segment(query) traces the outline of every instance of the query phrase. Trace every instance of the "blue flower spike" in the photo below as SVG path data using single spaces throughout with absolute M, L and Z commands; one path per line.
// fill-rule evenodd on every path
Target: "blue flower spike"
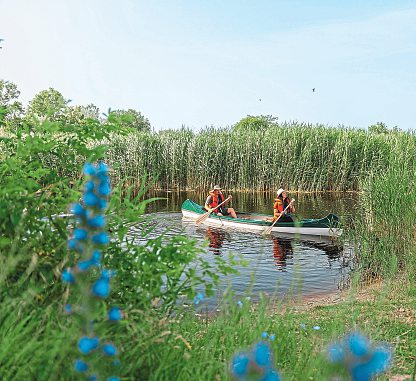
M 70 206 L 70 210 L 75 216 L 75 226 L 72 237 L 68 241 L 68 249 L 79 252 L 81 258 L 73 269 L 69 268 L 63 271 L 61 277 L 63 282 L 70 283 L 75 283 L 77 277 L 82 277 L 78 283 L 81 287 L 85 285 L 92 290 L 87 298 L 98 297 L 105 299 L 110 295 L 110 279 L 116 274 L 113 270 L 102 269 L 102 247 L 109 244 L 110 238 L 107 232 L 106 225 L 105 211 L 111 191 L 111 183 L 108 176 L 109 168 L 100 160 L 96 166 L 91 163 L 86 163 L 83 169 L 83 173 L 86 178 L 80 203 L 76 203 Z M 100 339 L 93 336 L 94 325 L 89 316 L 85 316 L 85 322 L 84 332 L 89 332 L 89 336 L 83 336 L 78 341 L 78 350 L 84 355 L 89 355 L 99 347 Z M 74 364 L 75 370 L 79 372 L 88 372 L 87 379 L 91 381 L 96 381 L 98 377 L 83 360 L 77 360 Z M 119 322 L 124 316 L 119 307 L 113 307 L 108 314 L 108 321 Z M 114 359 L 118 352 L 116 346 L 110 343 L 105 343 L 101 347 L 104 354 Z M 95 267 L 100 269 L 101 273 L 92 285 L 87 285 L 88 278 L 83 274 Z M 76 310 L 81 316 L 85 315 L 90 301 L 86 300 L 82 305 L 77 306 Z M 73 312 L 74 307 L 67 303 L 64 307 L 64 312 L 69 315 Z M 120 380 L 115 375 L 107 379 L 113 381 Z
M 262 336 L 263 339 L 267 339 L 268 335 L 268 333 L 267 332 L 263 332 L 261 336 Z
M 390 347 L 386 345 L 373 345 L 366 336 L 359 332 L 353 332 L 346 336 L 343 340 L 331 344 L 328 348 L 328 357 L 331 362 L 340 363 L 347 369 L 353 381 L 370 381 L 384 372 L 391 366 L 392 358 L 392 351 Z

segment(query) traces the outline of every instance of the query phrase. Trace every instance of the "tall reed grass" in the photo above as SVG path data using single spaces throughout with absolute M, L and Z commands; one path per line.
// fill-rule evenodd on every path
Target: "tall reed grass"
M 397 160 L 395 165 L 379 176 L 374 176 L 363 184 L 363 192 L 360 198 L 361 207 L 355 220 L 355 227 L 350 233 L 354 234 L 352 238 L 356 243 L 361 267 L 365 273 L 373 277 L 392 277 L 400 273 L 408 275 L 414 282 L 416 279 L 416 163 L 411 167 Z
M 320 125 L 315 126 L 296 123 L 284 123 L 264 130 L 254 131 L 237 131 L 230 128 L 206 128 L 197 133 L 187 129 L 162 131 L 157 133 L 136 133 L 125 136 L 114 136 L 110 143 L 108 158 L 112 167 L 117 169 L 117 177 L 139 178 L 143 172 L 158 176 L 155 186 L 161 189 L 204 190 L 217 183 L 229 189 L 274 190 L 282 186 L 291 190 L 312 191 L 333 191 L 358 190 L 365 179 L 382 173 L 390 168 L 395 168 L 398 158 L 406 166 L 410 166 L 414 160 L 416 149 L 416 136 L 412 133 L 396 131 L 385 134 L 372 133 L 362 130 L 343 128 L 332 128 Z

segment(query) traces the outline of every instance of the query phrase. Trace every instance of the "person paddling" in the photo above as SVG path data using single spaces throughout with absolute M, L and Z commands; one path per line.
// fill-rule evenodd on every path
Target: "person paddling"
M 295 213 L 295 209 L 292 203 L 286 211 L 285 210 L 290 203 L 290 200 L 285 189 L 280 188 L 277 192 L 277 197 L 274 201 L 274 216 L 273 221 L 274 221 L 283 213 L 285 214 L 284 215 L 280 217 L 279 222 L 293 222 L 293 218 L 289 215 Z
M 236 212 L 233 208 L 229 207 L 227 208 L 225 203 L 218 208 L 214 210 L 215 207 L 225 201 L 226 199 L 221 192 L 221 188 L 219 185 L 215 185 L 212 191 L 209 192 L 209 196 L 207 198 L 204 206 L 207 211 L 211 211 L 219 216 L 226 216 L 230 215 L 233 218 L 237 218 Z M 232 196 L 229 196 L 227 198 L 231 200 Z

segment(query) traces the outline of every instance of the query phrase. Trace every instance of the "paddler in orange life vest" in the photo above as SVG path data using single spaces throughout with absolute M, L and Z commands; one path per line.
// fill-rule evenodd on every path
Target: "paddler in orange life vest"
M 232 207 L 227 208 L 226 203 L 222 205 L 218 208 L 214 210 L 212 209 L 227 199 L 221 192 L 221 188 L 219 185 L 215 185 L 212 191 L 209 192 L 209 196 L 207 198 L 204 206 L 207 211 L 211 211 L 219 216 L 226 216 L 230 215 L 233 218 L 238 218 L 235 211 Z M 228 196 L 227 198 L 231 199 L 233 196 Z
M 293 222 L 293 218 L 289 214 L 295 213 L 295 209 L 292 203 L 286 211 L 285 210 L 290 203 L 290 199 L 288 198 L 287 193 L 284 189 L 280 188 L 277 192 L 277 197 L 274 201 L 274 216 L 273 221 L 274 221 L 283 213 L 285 214 L 284 215 L 280 217 L 278 222 Z

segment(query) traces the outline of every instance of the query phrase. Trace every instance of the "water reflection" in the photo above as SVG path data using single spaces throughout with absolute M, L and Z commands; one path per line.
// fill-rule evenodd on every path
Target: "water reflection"
M 307 250 L 311 250 L 327 257 L 329 268 L 333 262 L 339 260 L 343 250 L 342 246 L 331 240 L 320 237 L 307 236 L 303 238 L 284 235 L 276 235 L 274 234 L 269 237 L 252 236 L 248 233 L 244 233 L 211 226 L 201 226 L 196 230 L 199 234 L 205 237 L 208 242 L 208 251 L 216 255 L 221 255 L 227 251 L 241 252 L 246 251 L 242 248 L 248 248 L 251 255 L 255 245 L 258 251 L 273 259 L 276 270 L 286 273 L 288 264 L 292 267 L 293 263 L 294 250 L 301 252 Z M 189 226 L 190 222 L 184 222 L 184 226 Z
M 273 246 L 273 255 L 276 267 L 280 271 L 285 271 L 287 258 L 293 258 L 293 254 L 292 239 L 285 239 L 279 238 L 275 236 L 272 236 Z
M 220 255 L 221 253 L 221 249 L 223 245 L 226 238 L 226 234 L 224 230 L 211 227 L 207 227 L 206 237 L 209 242 L 209 250 L 216 255 Z

